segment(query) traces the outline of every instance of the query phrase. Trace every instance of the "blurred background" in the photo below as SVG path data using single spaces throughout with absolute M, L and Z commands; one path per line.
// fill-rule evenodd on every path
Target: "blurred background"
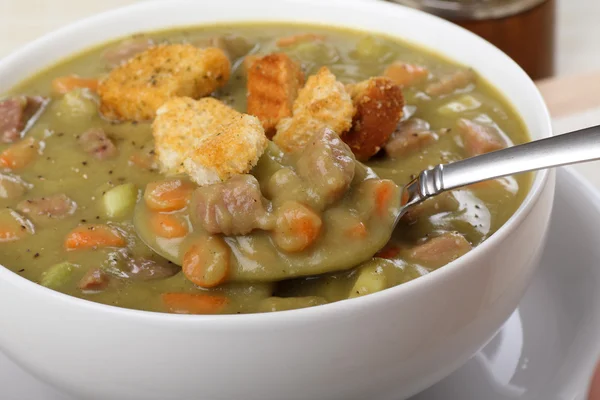
M 600 1 L 591 0 L 393 0 L 417 6 L 432 5 L 428 11 L 436 13 L 436 8 L 443 9 L 453 8 L 459 3 L 466 9 L 475 7 L 475 14 L 481 15 L 491 8 L 503 9 L 514 10 L 521 8 L 529 9 L 531 15 L 531 4 L 539 4 L 532 8 L 545 8 L 538 16 L 518 19 L 520 14 L 505 16 L 502 29 L 496 24 L 486 24 L 485 20 L 474 23 L 463 16 L 461 23 L 475 28 L 505 42 L 502 47 L 519 47 L 519 41 L 536 43 L 536 48 L 542 49 L 547 40 L 549 7 L 555 9 L 555 24 L 550 24 L 550 29 L 555 30 L 554 63 L 551 73 L 546 59 L 548 52 L 522 55 L 530 57 L 529 63 L 539 65 L 538 69 L 545 73 L 533 73 L 534 78 L 543 78 L 548 75 L 561 76 L 578 74 L 591 71 L 600 70 L 600 54 L 598 41 L 594 39 L 600 37 L 600 26 L 597 22 L 597 18 L 600 13 Z M 102 11 L 143 0 L 0 0 L 0 57 L 39 36 L 70 22 Z M 498 34 L 503 28 L 514 35 Z

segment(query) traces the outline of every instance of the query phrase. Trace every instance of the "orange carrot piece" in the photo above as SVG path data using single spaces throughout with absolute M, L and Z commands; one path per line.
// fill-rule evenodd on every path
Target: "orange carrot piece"
M 429 70 L 423 66 L 401 62 L 395 62 L 388 66 L 384 72 L 384 76 L 389 78 L 397 85 L 404 87 L 413 85 L 425 79 L 429 76 Z
M 356 239 L 361 239 L 366 237 L 368 233 L 367 229 L 364 223 L 360 221 L 359 222 L 345 231 L 346 235 L 351 238 Z
M 170 312 L 180 314 L 216 314 L 221 312 L 229 302 L 228 298 L 223 296 L 202 294 L 180 293 L 164 293 L 162 296 L 162 300 Z
M 35 159 L 38 154 L 39 147 L 35 139 L 29 137 L 18 142 L 5 149 L 0 155 L 0 165 L 7 168 L 14 169 L 23 168 Z
M 65 242 L 65 248 L 69 250 L 80 249 L 93 249 L 103 247 L 124 247 L 126 243 L 125 239 L 121 236 L 117 230 L 108 225 L 96 224 L 88 224 L 86 225 L 81 225 L 72 230 L 67 236 Z
M 301 34 L 297 34 L 281 38 L 276 41 L 276 45 L 279 47 L 286 47 L 306 42 L 319 41 L 323 41 L 326 37 L 323 35 L 311 33 L 303 33 Z
M 228 276 L 230 265 L 230 249 L 222 238 L 217 236 L 206 236 L 198 239 L 186 252 L 183 257 L 182 270 L 184 274 L 190 281 L 199 286 L 206 288 L 214 287 L 226 281 Z
M 15 241 L 21 239 L 34 232 L 33 224 L 28 220 L 16 212 L 10 209 L 2 209 L 0 212 L 0 243 Z
M 287 201 L 278 208 L 276 212 L 276 225 L 274 233 L 274 239 L 277 245 L 282 249 L 289 252 L 296 252 L 304 250 L 315 242 L 319 236 L 322 228 L 322 219 L 315 211 L 299 202 L 293 201 Z
M 61 94 L 65 94 L 75 89 L 80 88 L 87 88 L 95 93 L 97 91 L 98 83 L 98 79 L 90 78 L 84 78 L 74 75 L 69 75 L 56 78 L 52 81 L 53 90 L 57 93 Z
M 149 183 L 146 187 L 144 197 L 147 207 L 156 211 L 173 211 L 182 209 L 186 207 L 190 199 L 195 186 L 191 182 L 178 179 L 171 179 L 173 180 L 168 180 L 153 182 Z
M 187 224 L 179 217 L 173 214 L 152 213 L 150 217 L 150 225 L 153 233 L 160 237 L 167 238 L 177 238 L 186 236 L 188 232 Z
M 388 245 L 385 247 L 377 253 L 376 253 L 375 257 L 383 258 L 387 259 L 391 259 L 397 256 L 400 252 L 400 248 L 396 246 L 392 245 Z
M 394 185 L 391 181 L 384 180 L 380 181 L 375 189 L 375 200 L 376 208 L 378 215 L 383 216 L 387 214 L 389 209 L 390 204 L 394 191 Z

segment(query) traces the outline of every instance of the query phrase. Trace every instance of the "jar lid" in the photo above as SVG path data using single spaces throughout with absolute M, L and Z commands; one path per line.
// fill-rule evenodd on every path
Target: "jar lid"
M 419 9 L 446 19 L 457 20 L 474 20 L 495 19 L 507 17 L 521 13 L 530 9 L 542 3 L 547 0 L 387 0 L 389 1 Z

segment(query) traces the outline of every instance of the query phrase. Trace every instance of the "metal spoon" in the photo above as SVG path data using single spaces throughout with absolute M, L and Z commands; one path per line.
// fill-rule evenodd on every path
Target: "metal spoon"
M 396 224 L 409 208 L 443 192 L 483 181 L 520 173 L 578 163 L 591 161 L 600 159 L 600 126 L 595 126 L 574 132 L 530 142 L 466 159 L 448 164 L 441 164 L 422 172 L 412 181 L 405 185 L 402 191 L 402 207 L 396 220 Z

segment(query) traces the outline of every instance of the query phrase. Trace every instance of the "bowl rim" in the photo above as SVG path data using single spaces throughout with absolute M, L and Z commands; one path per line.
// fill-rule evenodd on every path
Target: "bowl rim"
M 549 180 L 550 173 L 547 169 L 534 173 L 534 178 L 528 193 L 518 208 L 502 226 L 487 239 L 466 254 L 440 268 L 420 277 L 393 287 L 366 296 L 338 301 L 320 306 L 269 313 L 208 315 L 184 315 L 132 309 L 99 303 L 65 294 L 42 286 L 21 276 L 0 264 L 0 278 L 22 290 L 31 291 L 38 296 L 47 296 L 68 306 L 85 308 L 90 310 L 128 319 L 137 318 L 152 323 L 200 324 L 207 323 L 231 324 L 266 323 L 294 322 L 303 323 L 307 320 L 318 318 L 330 318 L 352 312 L 357 309 L 376 307 L 378 303 L 386 302 L 388 298 L 401 294 L 407 295 L 416 290 L 427 290 L 427 287 L 456 273 L 471 260 L 481 256 L 488 248 L 498 245 L 529 215 Z M 90 24 L 107 23 L 117 17 L 156 7 L 176 7 L 195 3 L 195 0 L 151 0 L 110 10 L 76 21 L 42 36 L 13 52 L 0 60 L 0 73 L 6 64 L 18 64 L 18 60 L 41 51 L 45 45 L 67 35 L 73 35 Z M 538 89 L 522 68 L 500 50 L 485 40 L 461 27 L 435 16 L 397 4 L 382 1 L 364 0 L 329 0 L 327 4 L 342 7 L 363 7 L 376 8 L 387 13 L 404 13 L 412 17 L 428 20 L 432 23 L 451 25 L 454 30 L 463 31 L 462 35 L 483 44 L 503 58 L 505 64 L 521 75 L 521 79 L 533 92 L 540 106 L 547 136 L 552 136 L 551 119 L 546 105 Z M 317 6 L 322 3 L 318 0 L 279 0 L 277 4 L 294 3 L 301 3 L 307 6 Z M 64 60 L 68 58 L 56 58 L 53 63 L 40 66 L 38 73 Z M 336 27 L 355 29 L 341 18 Z M 169 24 L 168 19 L 163 28 L 173 28 L 184 25 Z M 280 19 L 282 23 L 293 22 Z M 97 43 L 86 47 L 93 48 Z M 390 37 L 399 37 L 391 33 Z M 402 39 L 410 43 L 411 39 Z M 120 38 L 115 35 L 112 40 Z M 429 50 L 436 50 L 433 46 Z

